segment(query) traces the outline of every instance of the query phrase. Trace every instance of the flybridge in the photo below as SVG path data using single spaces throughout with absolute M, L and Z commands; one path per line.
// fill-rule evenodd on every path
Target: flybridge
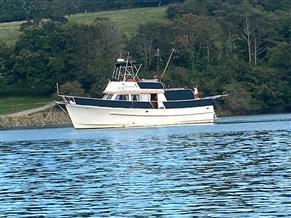
M 137 76 L 140 70 L 142 65 L 141 64 L 137 67 L 135 62 L 128 59 L 126 60 L 122 58 L 120 58 L 116 61 L 112 76 L 112 80 L 109 83 L 107 87 L 104 91 L 104 93 L 119 92 L 126 91 L 124 92 L 129 91 L 133 92 L 139 90 L 139 91 L 145 89 L 146 89 L 148 93 L 150 89 L 153 90 L 161 89 L 160 93 L 161 92 L 163 92 L 164 86 L 164 84 L 156 79 L 141 79 Z M 160 92 L 158 91 L 152 91 L 155 92 Z
M 138 74 L 140 70 L 142 65 L 141 64 L 137 67 L 134 62 L 129 60 L 130 59 L 125 60 L 125 59 L 120 58 L 116 61 L 114 70 L 112 76 L 112 80 L 115 81 L 138 81 L 139 79 Z

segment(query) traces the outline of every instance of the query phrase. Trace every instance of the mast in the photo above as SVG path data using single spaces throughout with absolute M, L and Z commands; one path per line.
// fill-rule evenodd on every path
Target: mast
M 166 65 L 163 72 L 161 76 L 161 81 L 164 76 L 169 64 L 173 54 L 175 50 L 176 49 L 172 48 L 171 52 Z

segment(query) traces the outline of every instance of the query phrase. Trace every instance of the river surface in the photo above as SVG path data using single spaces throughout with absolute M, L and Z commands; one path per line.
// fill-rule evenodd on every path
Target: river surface
M 0 131 L 0 217 L 170 217 L 291 217 L 291 114 L 276 115 L 231 117 L 221 118 L 218 124 L 159 128 L 100 130 L 75 130 L 71 128 L 19 130 Z

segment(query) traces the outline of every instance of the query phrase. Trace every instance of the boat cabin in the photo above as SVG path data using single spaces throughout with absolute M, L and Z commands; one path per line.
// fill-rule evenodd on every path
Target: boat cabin
M 70 101 L 75 104 L 92 106 L 120 108 L 131 108 L 154 109 L 168 109 L 193 107 L 200 106 L 209 105 L 211 100 L 207 99 L 199 99 L 195 98 L 193 90 L 181 88 L 177 89 L 167 89 L 161 81 L 154 79 L 145 80 L 138 77 L 138 73 L 141 67 L 141 65 L 137 68 L 134 62 L 119 58 L 116 62 L 112 77 L 104 91 L 103 90 L 104 95 L 102 99 L 79 97 L 70 97 Z
M 166 101 L 164 87 L 162 83 L 155 80 L 148 81 L 142 80 L 138 81 L 123 81 L 121 82 L 117 81 L 113 81 L 109 82 L 105 90 L 104 91 L 104 95 L 102 99 L 106 100 L 119 101 L 133 101 L 150 102 L 153 108 L 164 108 L 163 101 Z
M 104 95 L 102 99 L 106 100 L 119 101 L 129 101 L 129 102 L 133 101 L 150 102 L 153 108 L 157 109 L 158 108 L 165 108 L 164 102 L 171 101 L 177 101 L 194 100 L 194 92 L 190 89 L 165 89 L 164 84 L 156 80 L 141 80 L 137 82 L 135 81 L 127 81 L 119 82 L 113 81 L 109 82 L 109 83 L 104 91 Z

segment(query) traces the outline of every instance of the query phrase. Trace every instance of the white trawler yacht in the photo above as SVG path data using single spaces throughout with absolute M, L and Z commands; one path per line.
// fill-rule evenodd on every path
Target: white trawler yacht
M 164 84 L 156 79 L 150 80 L 139 79 L 138 75 L 141 65 L 138 68 L 132 61 L 119 58 L 116 62 L 112 77 L 103 93 L 103 98 L 94 98 L 60 95 L 63 99 L 69 115 L 73 124 L 76 129 L 95 128 L 109 128 L 132 127 L 160 126 L 167 125 L 202 124 L 203 123 L 214 123 L 216 117 L 213 104 L 215 99 L 222 96 L 216 96 L 201 98 L 191 89 L 177 88 L 173 89 L 165 88 Z

